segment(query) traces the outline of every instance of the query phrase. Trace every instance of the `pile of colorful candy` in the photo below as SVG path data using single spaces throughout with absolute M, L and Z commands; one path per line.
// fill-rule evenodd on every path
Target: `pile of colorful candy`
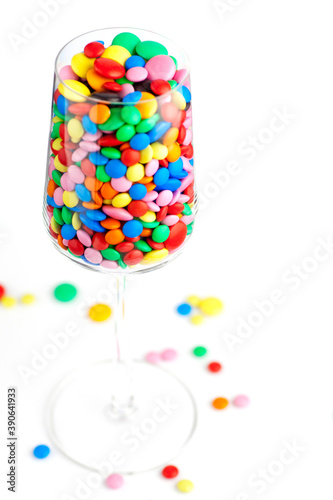
M 171 56 L 165 46 L 155 41 L 141 41 L 134 33 L 119 33 L 107 48 L 102 41 L 93 41 L 72 57 L 71 64 L 61 68 L 56 78 L 57 87 L 54 93 L 52 129 L 50 142 L 51 154 L 49 163 L 46 205 L 50 233 L 62 249 L 87 264 L 112 269 L 132 267 L 139 264 L 150 265 L 165 259 L 171 254 L 179 250 L 192 230 L 195 213 L 195 200 L 193 162 L 191 94 L 187 68 L 177 69 L 177 60 Z
M 201 324 L 204 320 L 204 316 L 213 316 L 217 315 L 222 312 L 223 308 L 223 304 L 220 299 L 214 297 L 210 297 L 203 299 L 194 295 L 187 297 L 187 301 L 177 306 L 177 312 L 183 316 L 190 316 L 190 320 L 192 324 L 197 325 Z

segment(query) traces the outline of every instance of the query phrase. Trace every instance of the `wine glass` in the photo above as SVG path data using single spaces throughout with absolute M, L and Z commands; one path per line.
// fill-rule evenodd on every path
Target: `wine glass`
M 128 333 L 124 327 L 126 278 L 159 269 L 181 254 L 191 234 L 197 209 L 193 163 L 191 98 L 188 59 L 183 50 L 163 36 L 146 30 L 127 28 L 108 28 L 90 32 L 77 37 L 63 47 L 56 58 L 43 214 L 48 233 L 56 249 L 77 264 L 95 272 L 110 273 L 116 279 L 115 344 L 113 359 L 102 360 L 79 368 L 64 378 L 52 392 L 47 411 L 47 424 L 52 441 L 68 458 L 92 471 L 107 474 L 113 471 L 130 474 L 155 469 L 175 458 L 192 436 L 197 422 L 196 404 L 190 391 L 180 379 L 159 365 L 130 359 Z

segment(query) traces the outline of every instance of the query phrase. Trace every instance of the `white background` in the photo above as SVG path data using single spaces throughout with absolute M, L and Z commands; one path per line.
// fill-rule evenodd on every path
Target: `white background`
M 328 256 L 313 272 L 306 274 L 295 291 L 283 280 L 284 273 L 313 255 L 318 239 L 333 235 L 332 158 L 332 10 L 331 1 L 250 0 L 223 2 L 231 7 L 225 14 L 210 1 L 187 0 L 151 1 L 69 0 L 31 39 L 14 49 L 7 33 L 21 34 L 24 17 L 31 20 L 41 8 L 36 0 L 8 2 L 0 20 L 3 37 L 1 118 L 2 134 L 0 200 L 0 280 L 16 298 L 28 291 L 36 294 L 38 300 L 35 307 L 0 310 L 1 393 L 0 466 L 1 498 L 13 498 L 5 489 L 6 457 L 5 442 L 5 401 L 7 385 L 14 384 L 19 387 L 19 474 L 17 499 L 58 500 L 64 492 L 73 493 L 76 479 L 86 477 L 86 472 L 70 463 L 56 451 L 45 461 L 35 461 L 30 452 L 36 444 L 48 441 L 43 425 L 43 410 L 49 389 L 72 368 L 105 357 L 112 323 L 97 325 L 74 315 L 78 303 L 84 304 L 109 283 L 110 278 L 81 270 L 53 250 L 43 228 L 41 212 L 54 60 L 59 49 L 70 39 L 86 31 L 109 26 L 137 26 L 162 33 L 182 45 L 190 55 L 194 114 L 195 158 L 199 191 L 207 195 L 192 239 L 183 256 L 163 270 L 142 277 L 130 284 L 128 306 L 131 311 L 128 327 L 135 331 L 133 350 L 138 358 L 151 349 L 176 348 L 181 355 L 172 368 L 191 384 L 200 408 L 200 424 L 195 438 L 177 461 L 182 476 L 196 483 L 190 498 L 218 500 L 329 498 L 332 494 L 332 327 L 333 255 Z M 33 349 L 41 349 L 48 340 L 47 333 L 59 331 L 75 317 L 83 332 L 42 372 L 25 387 L 16 367 L 31 362 Z M 88 498 L 154 500 L 179 498 L 180 493 L 157 473 L 129 478 L 123 491 L 113 492 L 102 487 Z M 255 308 L 254 301 L 268 299 L 273 288 L 282 289 L 285 300 L 267 320 L 231 352 L 225 341 L 225 331 L 235 334 L 239 318 L 246 318 Z M 197 329 L 174 313 L 174 307 L 190 293 L 219 296 L 225 302 L 224 314 Z M 278 459 L 285 442 L 295 440 L 303 449 L 298 458 L 267 486 L 262 494 L 247 484 L 249 477 Z M 276 108 L 294 115 L 290 123 L 250 160 L 237 148 L 268 126 Z M 251 407 L 241 411 L 230 408 L 224 412 L 213 412 L 209 402 L 218 395 L 231 398 L 240 392 L 251 397 Z M 60 305 L 51 298 L 54 285 L 67 280 L 77 284 L 80 294 L 75 304 Z M 211 187 L 210 173 L 222 171 L 230 160 L 238 160 L 238 172 L 224 188 Z M 224 365 L 224 373 L 215 378 L 205 371 L 206 361 L 219 358 Z M 208 360 L 195 360 L 189 352 L 197 343 L 208 346 L 210 354 Z

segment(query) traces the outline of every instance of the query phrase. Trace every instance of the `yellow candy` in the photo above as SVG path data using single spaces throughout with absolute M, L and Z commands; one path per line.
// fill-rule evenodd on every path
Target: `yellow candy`
M 61 164 L 61 163 L 58 158 L 58 154 L 54 159 L 54 165 L 57 170 L 64 173 L 68 171 L 68 167 Z
M 79 53 L 74 55 L 71 61 L 71 66 L 74 72 L 81 78 L 86 79 L 87 73 L 90 69 L 94 67 L 94 64 L 95 58 L 89 58 L 83 53 Z
M 199 307 L 202 312 L 207 315 L 216 315 L 220 313 L 222 311 L 223 307 L 223 303 L 217 298 L 210 297 L 205 299 L 200 302 Z
M 198 296 L 192 295 L 187 298 L 186 302 L 192 306 L 193 307 L 198 307 L 201 301 L 201 300 Z
M 187 493 L 192 491 L 194 487 L 193 483 L 190 481 L 185 479 L 178 482 L 177 487 L 180 492 Z
M 75 191 L 70 191 L 72 192 L 66 191 L 64 191 L 63 196 L 63 201 L 66 206 L 70 208 L 72 208 L 76 206 L 78 204 L 79 200 L 79 199 Z
M 60 138 L 56 138 L 53 142 L 52 145 L 53 149 L 55 149 L 56 151 L 60 151 L 58 150 L 62 149 L 63 145 L 60 143 L 62 143 L 62 139 L 59 137 Z
M 186 101 L 184 97 L 180 92 L 177 91 L 173 93 L 172 98 L 172 102 L 176 105 L 179 110 L 184 110 L 186 107 Z
M 171 145 L 168 147 L 168 151 L 167 160 L 170 162 L 174 162 L 176 161 L 180 158 L 181 154 L 181 150 L 179 145 L 176 141 L 175 143 Z
M 54 218 L 55 217 L 52 217 L 50 223 L 51 227 L 56 234 L 59 234 L 61 230 L 61 226 L 58 224 Z
M 88 313 L 90 318 L 95 321 L 100 322 L 107 320 L 111 315 L 112 312 L 110 307 L 108 305 L 102 304 L 96 304 L 90 308 L 89 313 Z
M 118 193 L 112 200 L 112 204 L 113 206 L 118 208 L 122 208 L 128 205 L 132 200 L 132 199 L 128 193 Z
M 171 127 L 166 133 L 163 140 L 163 144 L 168 147 L 169 146 L 174 143 L 177 139 L 179 134 L 179 129 L 176 127 Z
M 16 299 L 12 297 L 8 296 L 4 296 L 1 300 L 1 304 L 5 307 L 7 308 L 11 308 L 15 306 L 16 304 Z
M 79 230 L 82 224 L 81 220 L 80 219 L 78 211 L 73 214 L 72 221 L 72 225 L 75 230 Z
M 193 315 L 190 319 L 190 322 L 195 325 L 200 325 L 204 321 L 204 317 L 202 315 L 198 314 L 197 315 Z
M 82 102 L 86 101 L 86 96 L 90 96 L 90 90 L 82 83 L 78 81 L 74 80 L 65 80 L 64 83 L 59 83 L 58 89 L 61 95 L 70 100 L 76 102 Z
M 139 163 L 136 163 L 138 164 L 128 167 L 126 174 L 127 179 L 133 182 L 136 182 L 140 180 L 144 177 L 145 173 L 143 165 Z
M 153 158 L 153 150 L 151 146 L 149 144 L 148 147 L 140 151 L 140 163 L 146 164 L 147 163 Z
M 34 295 L 30 294 L 24 294 L 26 295 L 22 296 L 21 301 L 23 304 L 27 305 L 31 304 L 35 302 L 35 298 Z
M 112 199 L 108 200 L 110 199 L 104 199 L 103 202 L 103 204 L 110 205 L 112 204 Z
M 159 142 L 155 142 L 151 144 L 151 145 L 153 152 L 153 158 L 159 160 L 165 159 L 167 157 L 168 153 L 168 148 Z
M 64 121 L 59 117 L 58 116 L 54 116 L 52 120 L 53 123 L 57 123 L 62 122 Z
M 157 110 L 158 105 L 156 99 L 154 95 L 148 92 L 142 92 L 142 96 L 135 107 L 139 110 L 142 118 L 143 119 L 149 118 L 153 116 Z
M 156 219 L 156 213 L 151 211 L 147 211 L 147 213 L 140 217 L 139 217 L 142 221 L 147 222 L 154 222 Z
M 149 252 L 146 253 L 141 263 L 144 264 L 149 264 L 160 261 L 167 257 L 168 253 L 169 253 L 167 249 L 165 248 L 164 248 L 160 250 L 153 250 Z
M 125 48 L 121 46 L 115 45 L 113 45 L 106 48 L 101 57 L 102 58 L 108 58 L 118 62 L 119 63 L 124 66 L 126 61 L 130 56 L 131 58 L 131 53 Z
M 76 118 L 73 118 L 68 121 L 67 128 L 68 132 L 72 139 L 76 139 L 80 140 L 84 133 L 84 129 L 80 120 Z

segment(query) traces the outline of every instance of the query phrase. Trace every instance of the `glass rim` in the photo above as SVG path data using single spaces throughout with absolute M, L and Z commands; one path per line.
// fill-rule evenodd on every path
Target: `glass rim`
M 58 65 L 59 59 L 63 51 L 75 40 L 86 35 L 107 30 L 122 30 L 131 32 L 131 30 L 144 32 L 149 34 L 150 33 L 158 36 L 175 46 L 182 54 L 185 58 L 186 68 L 179 68 L 186 70 L 186 74 L 176 86 L 169 91 L 159 96 L 154 96 L 157 102 L 158 103 L 166 98 L 165 97 L 173 95 L 184 83 L 189 76 L 190 72 L 190 67 L 189 58 L 185 50 L 172 40 L 165 36 L 153 31 L 142 28 L 128 27 L 109 27 L 105 28 L 101 28 L 85 32 L 73 38 L 64 45 L 59 51 L 55 59 L 55 74 L 57 79 L 71 92 L 78 95 L 81 99 L 84 98 L 83 102 L 90 101 L 96 103 L 103 103 L 111 106 L 128 105 L 136 105 L 138 102 L 128 102 L 124 103 L 121 101 L 116 102 L 104 100 L 100 98 L 94 98 L 92 94 L 88 96 L 84 95 L 68 86 L 60 76 L 58 70 Z M 140 101 L 140 105 L 151 101 L 148 98 L 147 100 Z

